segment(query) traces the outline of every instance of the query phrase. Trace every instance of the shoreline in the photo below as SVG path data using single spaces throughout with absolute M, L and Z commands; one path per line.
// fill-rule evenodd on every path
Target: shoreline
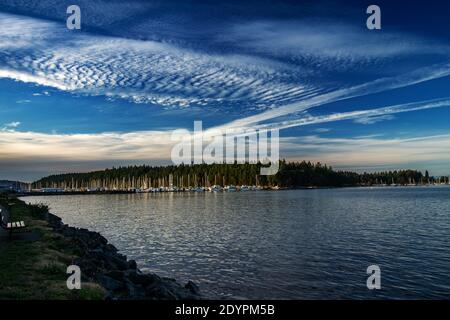
M 380 189 L 391 188 L 417 188 L 440 187 L 449 187 L 450 184 L 424 184 L 420 185 L 360 185 L 338 186 L 321 186 L 299 187 L 290 187 L 266 188 L 256 190 L 234 191 L 235 192 L 224 191 L 214 192 L 205 190 L 200 192 L 188 190 L 182 191 L 169 191 L 147 192 L 141 192 L 133 190 L 101 191 L 69 191 L 47 192 L 20 192 L 14 193 L 14 197 L 41 196 L 73 195 L 102 195 L 125 194 L 148 194 L 173 193 L 177 194 L 182 193 L 205 193 L 238 193 L 243 192 L 247 193 L 265 191 L 274 191 L 297 190 L 308 190 L 337 189 L 360 188 Z
M 30 205 L 14 196 L 6 197 L 7 202 L 13 202 L 15 207 L 20 207 L 22 211 L 28 210 L 28 215 L 21 216 L 30 227 L 30 233 L 36 233 L 34 225 L 45 226 L 47 233 L 39 232 L 39 240 L 32 242 L 16 239 L 4 243 L 8 248 L 17 244 L 24 245 L 33 245 L 38 242 L 40 246 L 50 246 L 53 258 L 66 255 L 71 257 L 66 268 L 70 265 L 75 265 L 80 268 L 82 277 L 82 288 L 84 283 L 95 284 L 103 289 L 103 299 L 114 300 L 197 300 L 202 299 L 197 285 L 190 280 L 184 287 L 173 278 L 161 277 L 153 273 L 144 273 L 138 268 L 135 260 L 130 260 L 124 255 L 104 237 L 100 233 L 81 228 L 73 227 L 63 223 L 61 218 L 49 212 L 47 207 L 40 205 Z M 61 279 L 67 279 L 68 274 L 61 274 Z M 38 260 L 43 253 L 39 252 L 36 258 Z M 54 245 L 53 241 L 57 241 L 59 245 Z M 64 287 L 65 281 L 59 284 Z M 34 276 L 42 277 L 41 273 Z M 61 273 L 65 271 L 62 265 Z
M 163 278 L 151 273 L 144 273 L 138 269 L 135 260 L 128 260 L 126 256 L 118 252 L 117 248 L 111 244 L 100 233 L 81 228 L 72 227 L 63 223 L 61 218 L 47 211 L 46 219 L 54 231 L 74 241 L 85 252 L 80 258 L 74 261 L 74 264 L 79 266 L 85 276 L 98 283 L 108 291 L 107 299 L 158 299 L 181 300 L 190 300 L 199 298 L 199 289 L 193 282 L 189 281 L 184 287 L 177 283 L 175 279 L 167 278 Z

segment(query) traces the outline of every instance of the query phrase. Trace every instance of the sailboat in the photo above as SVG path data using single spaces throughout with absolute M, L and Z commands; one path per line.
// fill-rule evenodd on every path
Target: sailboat
M 397 183 L 396 185 L 393 177 L 392 180 L 391 186 L 392 186 L 396 187 L 397 185 Z
M 236 192 L 237 190 L 235 186 L 233 185 L 228 185 L 230 186 L 226 186 L 225 189 L 227 192 Z
M 244 185 L 243 184 L 240 188 L 240 191 L 249 191 L 250 190 L 248 186 Z
M 218 192 L 222 191 L 222 187 L 219 185 L 214 185 L 210 187 L 209 190 L 211 192 Z

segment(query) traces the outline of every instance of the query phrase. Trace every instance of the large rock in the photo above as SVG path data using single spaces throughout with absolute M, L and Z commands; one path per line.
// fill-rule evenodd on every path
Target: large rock
M 109 291 L 113 292 L 122 290 L 126 289 L 126 285 L 123 281 L 119 281 L 103 274 L 97 275 L 97 279 L 102 286 Z
M 126 277 L 133 283 L 141 285 L 145 287 L 161 281 L 161 278 L 156 275 L 152 274 L 145 274 L 138 271 L 132 270 L 134 271 L 128 270 L 130 271 L 126 272 Z
M 137 264 L 135 260 L 129 260 L 128 263 L 128 269 L 136 270 L 137 268 Z
M 194 283 L 192 281 L 188 281 L 188 282 L 185 286 L 185 288 L 189 290 L 192 294 L 196 295 L 200 295 L 200 290 L 198 286 Z

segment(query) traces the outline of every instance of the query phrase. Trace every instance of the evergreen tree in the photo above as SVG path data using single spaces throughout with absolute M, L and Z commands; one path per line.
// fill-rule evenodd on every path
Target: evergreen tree
M 331 167 L 320 163 L 303 162 L 288 162 L 281 160 L 279 164 L 279 172 L 274 176 L 260 176 L 261 163 L 227 164 L 205 164 L 169 166 L 163 166 L 157 167 L 144 165 L 113 168 L 86 173 L 72 173 L 48 176 L 33 183 L 33 188 L 60 188 L 76 190 L 84 189 L 111 190 L 143 189 L 175 186 L 183 188 L 202 186 L 223 185 L 256 185 L 268 187 L 333 187 L 356 186 L 367 186 L 384 184 L 389 185 L 394 183 L 402 185 L 426 183 L 430 180 L 427 170 L 425 174 L 425 180 L 421 172 L 414 170 L 405 170 L 369 173 L 365 172 L 361 174 L 345 171 L 335 171 Z

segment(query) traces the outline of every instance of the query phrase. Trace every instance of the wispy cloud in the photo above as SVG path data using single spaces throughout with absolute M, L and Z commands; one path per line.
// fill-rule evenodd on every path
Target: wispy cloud
M 4 125 L 1 129 L 1 131 L 7 131 L 11 132 L 15 130 L 17 128 L 18 128 L 21 123 L 22 122 L 17 121 L 16 122 L 12 122 L 4 124 Z
M 138 161 L 161 161 L 170 162 L 171 149 L 174 143 L 170 138 L 169 132 L 151 131 L 129 133 L 75 134 L 46 134 L 31 132 L 8 131 L 0 131 L 0 158 L 2 162 L 13 161 L 17 159 L 35 159 L 40 161 L 63 162 L 67 163 L 64 171 L 74 171 L 80 163 L 98 161 L 107 166 L 119 161 L 124 161 L 131 163 Z M 445 135 L 429 136 L 413 138 L 393 138 L 385 139 L 375 136 L 352 138 L 326 138 L 315 136 L 291 137 L 281 137 L 280 142 L 281 152 L 284 157 L 291 159 L 321 161 L 335 166 L 358 167 L 371 167 L 384 166 L 390 168 L 406 166 L 412 161 L 418 162 L 437 161 L 450 161 L 450 155 L 447 151 L 450 147 L 450 134 Z
M 354 120 L 355 123 L 368 125 L 373 124 L 378 122 L 387 121 L 395 119 L 396 118 L 392 115 L 386 114 L 388 115 L 374 116 L 368 117 L 364 117 L 358 118 Z
M 314 132 L 320 133 L 324 133 L 329 132 L 332 130 L 328 128 L 316 128 L 318 129 L 314 129 Z
M 19 71 L 4 69 L 0 69 L 0 78 L 8 78 L 27 83 L 34 83 L 39 85 L 53 87 L 62 90 L 66 91 L 71 89 L 71 88 L 57 81 L 48 78 L 42 75 L 34 75 L 23 71 Z
M 22 100 L 17 100 L 16 103 L 19 104 L 29 103 L 32 101 L 28 99 L 20 99 Z
M 248 46 L 250 50 L 240 50 L 242 54 L 220 54 L 199 50 L 193 50 L 168 43 L 118 38 L 80 33 L 70 33 L 62 24 L 26 17 L 0 13 L 0 32 L 3 56 L 0 60 L 0 76 L 52 87 L 62 90 L 127 99 L 137 103 L 145 103 L 167 107 L 186 107 L 192 105 L 215 108 L 229 108 L 231 104 L 240 110 L 269 112 L 242 121 L 260 121 L 340 99 L 376 92 L 411 84 L 411 80 L 404 77 L 379 79 L 360 85 L 336 82 L 331 85 L 322 85 L 323 74 L 343 67 L 357 69 L 359 61 L 369 62 L 376 58 L 395 57 L 404 54 L 421 54 L 448 55 L 449 49 L 444 45 L 401 34 L 384 33 L 378 36 L 370 36 L 346 25 L 317 24 L 311 25 L 306 22 L 281 23 L 272 21 L 245 23 L 230 27 L 228 33 L 218 40 L 230 43 L 237 49 Z M 437 65 L 428 73 L 439 72 L 443 68 L 450 69 L 448 65 Z M 295 54 L 295 59 L 277 59 L 278 55 Z M 420 78 L 420 74 L 409 74 L 413 78 Z M 261 51 L 270 55 L 260 55 Z M 440 76 L 434 73 L 431 78 Z
M 358 85 L 333 91 L 307 98 L 295 103 L 289 104 L 251 116 L 240 119 L 226 125 L 230 127 L 239 127 L 254 126 L 260 123 L 280 117 L 296 113 L 337 101 L 368 95 L 394 89 L 405 87 L 440 78 L 450 76 L 450 63 L 445 63 L 422 68 L 397 76 L 382 78 Z M 293 126 L 301 124 L 303 120 L 297 120 L 284 122 L 289 123 Z M 271 125 L 275 128 L 276 124 Z
M 291 138 L 285 138 L 281 140 L 283 150 L 285 151 L 286 157 L 293 159 L 308 159 L 312 161 L 321 161 L 337 167 L 355 168 L 358 167 L 366 168 L 375 167 L 382 167 L 391 169 L 408 167 L 411 162 L 424 164 L 433 162 L 446 163 L 450 160 L 450 153 L 446 152 L 450 146 L 450 134 L 444 135 L 428 136 L 413 138 L 400 138 L 380 139 L 375 137 L 359 138 L 323 138 L 315 136 L 310 136 Z M 448 174 L 448 172 L 442 172 L 442 174 Z
M 0 159 L 16 159 L 28 157 L 77 161 L 100 160 L 126 159 L 130 160 L 143 159 L 170 159 L 170 154 L 171 146 L 175 143 L 170 140 L 170 132 L 154 131 L 144 131 L 128 133 L 73 134 L 48 134 L 33 132 L 22 132 L 12 130 L 19 126 L 20 122 L 15 122 L 5 125 L 4 130 L 0 131 Z
M 226 101 L 264 109 L 279 101 L 295 101 L 311 93 L 314 88 L 296 80 L 288 66 L 282 63 L 261 58 L 242 55 L 222 55 L 200 52 L 161 42 L 115 38 L 88 34 L 70 34 L 63 25 L 52 22 L 45 22 L 31 18 L 0 14 L 0 35 L 5 41 L 2 46 L 4 56 L 0 60 L 0 77 L 10 78 L 25 82 L 31 82 L 67 91 L 75 91 L 95 95 L 125 98 L 138 103 L 147 103 L 165 106 L 179 106 L 183 107 L 191 105 L 210 106 L 222 106 Z M 23 31 L 19 28 L 7 28 L 11 25 L 26 25 L 26 37 L 19 47 L 14 39 L 22 39 Z M 47 32 L 41 32 L 42 25 Z
M 48 134 L 32 132 L 24 132 L 14 131 L 21 123 L 19 122 L 6 123 L 0 134 L 0 159 L 11 159 L 25 157 L 43 157 L 51 159 L 82 160 L 142 160 L 147 159 L 170 160 L 171 147 L 175 144 L 171 139 L 172 130 L 158 131 L 141 131 L 126 133 L 75 134 Z M 285 128 L 295 126 L 307 125 L 337 121 L 364 119 L 375 117 L 384 117 L 392 114 L 445 107 L 450 107 L 450 99 L 435 100 L 363 110 L 319 116 L 310 116 L 292 121 L 254 127 L 251 129 L 260 129 Z M 300 156 L 305 148 L 312 148 L 319 152 L 326 150 L 333 150 L 333 144 L 337 149 L 344 141 L 347 146 L 352 143 L 371 142 L 367 145 L 386 145 L 387 141 L 363 138 L 349 139 L 314 140 L 302 138 L 302 145 L 296 145 Z M 215 128 L 211 128 L 204 131 L 205 138 L 212 138 L 218 129 L 223 129 L 223 125 Z M 385 158 L 383 154 L 383 161 L 388 161 L 389 157 Z M 406 143 L 414 140 L 401 140 Z
M 44 91 L 42 92 L 38 92 L 31 94 L 34 96 L 50 96 L 50 92 L 48 91 Z
M 436 54 L 449 57 L 449 46 L 406 34 L 387 31 L 380 33 L 368 33 L 366 29 L 336 21 L 330 22 L 304 19 L 300 21 L 254 21 L 246 23 L 233 25 L 228 32 L 221 35 L 221 39 L 238 42 L 242 46 L 249 49 L 271 54 L 277 56 L 287 56 L 312 62 L 321 63 L 321 67 L 329 67 L 335 71 L 357 66 L 365 65 L 369 62 L 378 59 L 383 59 L 401 56 L 410 58 L 414 56 L 428 54 Z
M 394 114 L 417 111 L 437 108 L 450 107 L 450 98 L 416 102 L 384 107 L 336 113 L 312 116 L 307 113 L 303 116 L 296 119 L 277 122 L 272 122 L 260 124 L 251 123 L 247 123 L 241 120 L 232 122 L 219 128 L 223 130 L 227 128 L 238 128 L 242 129 L 251 128 L 260 130 L 285 129 L 293 127 L 311 125 L 338 121 L 351 120 L 367 124 L 371 121 L 383 120 L 387 120 Z

